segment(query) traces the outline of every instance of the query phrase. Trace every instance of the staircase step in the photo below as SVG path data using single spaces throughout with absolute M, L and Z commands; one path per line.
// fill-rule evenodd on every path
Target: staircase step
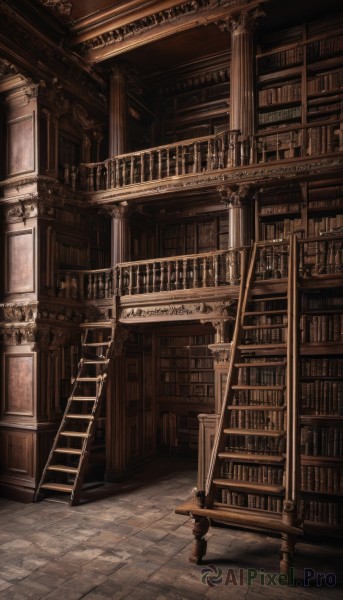
M 258 390 L 265 391 L 272 390 L 281 391 L 285 390 L 286 385 L 232 385 L 231 388 L 233 390 Z
M 230 410 L 234 410 L 253 411 L 257 410 L 257 411 L 261 410 L 272 411 L 281 411 L 285 410 L 285 406 L 280 406 L 258 405 L 229 405 L 226 407 Z
M 214 479 L 213 482 L 216 486 L 230 489 L 244 491 L 265 493 L 270 494 L 281 494 L 284 492 L 284 488 L 282 485 L 245 482 L 234 481 L 227 479 Z
M 61 431 L 60 435 L 65 437 L 80 438 L 84 438 L 89 437 L 89 434 L 84 432 L 69 431 L 66 430 L 62 432 Z
M 72 396 L 71 399 L 73 401 L 87 401 L 87 402 L 91 401 L 95 402 L 97 399 L 97 397 L 85 396 Z
M 58 447 L 56 448 L 55 448 L 54 452 L 63 454 L 80 455 L 82 454 L 82 450 L 81 449 Z
M 244 368 L 263 367 L 285 367 L 286 365 L 287 364 L 283 361 L 278 361 L 272 362 L 274 361 L 270 361 L 266 362 L 255 362 L 239 363 L 235 363 L 235 367 L 240 368 Z
M 53 465 L 48 466 L 48 470 L 53 471 L 63 472 L 67 473 L 76 474 L 78 473 L 78 469 L 74 467 L 70 467 L 66 465 L 62 465 L 57 464 Z
M 285 462 L 285 458 L 283 456 L 271 455 L 239 453 L 229 452 L 220 452 L 218 455 L 220 459 L 227 460 L 237 461 L 242 462 L 257 463 L 270 464 L 268 463 L 282 464 Z
M 73 419 L 77 420 L 79 419 L 84 420 L 88 420 L 89 421 L 94 419 L 94 416 L 91 414 L 81 414 L 69 413 L 64 416 L 69 419 Z
M 73 490 L 73 485 L 62 484 L 52 483 L 46 483 L 41 485 L 41 488 L 44 489 L 62 492 L 71 493 Z
M 225 434 L 234 435 L 244 436 L 246 435 L 251 436 L 274 437 L 282 437 L 286 434 L 284 431 L 270 430 L 246 429 L 238 428 L 240 429 L 234 428 L 225 428 L 224 431 Z

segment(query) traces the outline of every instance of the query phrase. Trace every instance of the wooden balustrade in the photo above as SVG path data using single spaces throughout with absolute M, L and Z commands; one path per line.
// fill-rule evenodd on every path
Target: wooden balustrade
M 72 186 L 78 185 L 80 175 L 82 189 L 87 192 L 121 188 L 127 186 L 168 179 L 175 176 L 179 177 L 227 168 L 238 168 L 245 165 L 258 165 L 273 161 L 280 161 L 297 158 L 323 155 L 343 151 L 343 129 L 342 122 L 318 122 L 309 125 L 286 127 L 266 131 L 247 138 L 240 135 L 239 131 L 227 131 L 216 135 L 187 140 L 178 143 L 161 146 L 110 158 L 100 163 L 80 164 L 80 173 L 76 173 L 75 168 L 65 165 L 64 182 Z
M 265 280 L 286 278 L 288 275 L 288 266 L 289 244 L 286 240 L 279 242 L 262 242 L 258 243 L 257 248 L 255 274 L 256 272 L 256 280 Z
M 59 297 L 71 298 L 81 300 L 98 300 L 113 297 L 114 293 L 113 282 L 113 269 L 102 269 L 98 270 L 59 270 L 57 274 L 57 292 Z

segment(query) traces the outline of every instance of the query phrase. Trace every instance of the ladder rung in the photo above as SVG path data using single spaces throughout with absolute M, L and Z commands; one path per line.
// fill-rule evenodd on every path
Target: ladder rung
M 84 365 L 85 364 L 107 364 L 109 363 L 109 359 L 101 358 L 97 359 L 99 360 L 82 359 Z
M 268 315 L 272 315 L 287 314 L 287 310 L 285 309 L 280 309 L 278 310 L 258 311 L 248 311 L 244 313 L 244 316 L 255 316 Z
M 237 490 L 257 492 L 272 494 L 282 494 L 284 491 L 284 487 L 280 485 L 272 484 L 268 484 L 248 482 L 242 482 L 234 481 L 226 479 L 214 479 L 213 482 L 215 486 Z
M 48 470 L 53 471 L 64 472 L 68 473 L 77 474 L 78 473 L 78 469 L 74 467 L 70 467 L 66 465 L 61 465 L 58 464 L 54 465 L 50 465 L 48 468 Z
M 104 322 L 98 321 L 100 322 L 88 322 L 80 323 L 80 328 L 87 329 L 94 329 L 101 328 L 101 329 L 105 328 L 112 329 L 112 323 L 110 322 Z
M 286 363 L 283 361 L 278 361 L 272 362 L 274 361 L 270 361 L 266 362 L 257 362 L 239 363 L 235 363 L 235 367 L 240 368 L 244 368 L 263 367 L 285 367 Z
M 219 458 L 225 460 L 230 460 L 242 462 L 248 462 L 269 463 L 273 463 L 282 464 L 285 462 L 285 458 L 283 456 L 271 455 L 248 454 L 242 453 L 224 452 L 220 452 L 218 455 Z
M 90 377 L 76 377 L 75 380 L 79 382 L 98 382 L 103 381 L 104 377 L 103 375 L 98 375 L 100 376 Z
M 89 434 L 84 432 L 69 431 L 65 430 L 66 431 L 61 432 L 60 435 L 66 437 L 84 438 L 89 437 Z
M 97 400 L 97 397 L 83 396 L 72 396 L 71 399 L 73 401 L 85 401 L 90 402 L 88 401 L 93 401 L 93 402 Z
M 111 341 L 104 341 L 102 342 L 95 342 L 83 343 L 82 345 L 85 347 L 98 347 L 109 346 L 111 345 Z
M 279 329 L 286 328 L 287 326 L 287 324 L 275 324 L 271 325 L 246 325 L 241 328 L 244 330 L 250 330 L 269 329 L 276 329 L 281 328 Z
M 244 436 L 246 435 L 251 436 L 276 437 L 283 437 L 286 433 L 283 431 L 269 430 L 246 429 L 238 428 L 236 429 L 228 428 L 223 430 L 225 434 Z
M 285 390 L 285 385 L 232 385 L 231 388 L 233 390 L 254 390 L 267 391 L 272 390 L 277 391 L 281 391 Z
M 245 344 L 238 345 L 238 349 L 241 350 L 245 351 L 266 350 L 282 350 L 286 349 L 286 343 L 266 344 L 268 343 L 264 344 Z
M 54 452 L 64 454 L 80 455 L 82 454 L 82 450 L 81 449 L 69 448 L 59 447 L 61 448 L 55 448 Z
M 62 484 L 52 483 L 46 483 L 41 485 L 41 488 L 44 489 L 62 492 L 66 492 L 69 493 L 73 491 L 73 485 Z
M 285 410 L 285 406 L 279 406 L 257 405 L 229 405 L 226 407 L 230 410 L 245 410 L 243 411 L 256 410 L 277 411 L 281 411 Z
M 76 419 L 87 420 L 93 420 L 94 418 L 92 414 L 80 414 L 70 413 L 65 415 L 65 417 L 69 419 L 73 419 L 78 420 Z
M 251 296 L 248 301 L 249 302 L 255 302 L 274 301 L 281 301 L 279 300 L 285 301 L 287 300 L 287 296 L 283 295 L 285 296 L 262 297 L 255 297 Z

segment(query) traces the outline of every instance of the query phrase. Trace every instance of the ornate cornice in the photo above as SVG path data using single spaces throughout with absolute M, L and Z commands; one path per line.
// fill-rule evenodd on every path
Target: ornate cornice
M 68 0 L 40 0 L 42 5 L 47 8 L 49 8 L 58 13 L 59 15 L 64 16 L 69 16 L 71 13 L 73 9 L 73 3 Z
M 8 61 L 4 59 L 0 58 L 0 78 L 7 76 L 14 75 L 18 73 L 18 71 L 16 67 Z

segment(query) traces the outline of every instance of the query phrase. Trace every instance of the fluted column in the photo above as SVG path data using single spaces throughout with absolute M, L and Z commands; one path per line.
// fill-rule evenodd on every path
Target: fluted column
M 127 128 L 127 81 L 125 73 L 122 67 L 116 66 L 112 70 L 110 78 L 109 118 L 109 156 L 114 156 L 122 154 L 127 151 L 127 140 L 126 136 Z
M 128 214 L 128 208 L 125 202 L 109 208 L 108 211 L 112 218 L 111 223 L 111 265 L 114 266 L 119 263 L 130 260 L 130 232 Z
M 229 213 L 229 249 L 250 246 L 252 239 L 251 216 L 251 198 L 249 195 L 249 186 L 238 186 L 237 189 L 228 188 L 227 193 L 227 197 Z
M 264 14 L 258 9 L 251 11 L 247 11 L 229 19 L 229 23 L 231 31 L 231 62 L 230 85 L 230 130 L 239 130 L 243 136 L 248 137 L 254 133 L 254 114 L 255 110 L 254 95 L 254 42 L 253 31 L 257 18 Z

